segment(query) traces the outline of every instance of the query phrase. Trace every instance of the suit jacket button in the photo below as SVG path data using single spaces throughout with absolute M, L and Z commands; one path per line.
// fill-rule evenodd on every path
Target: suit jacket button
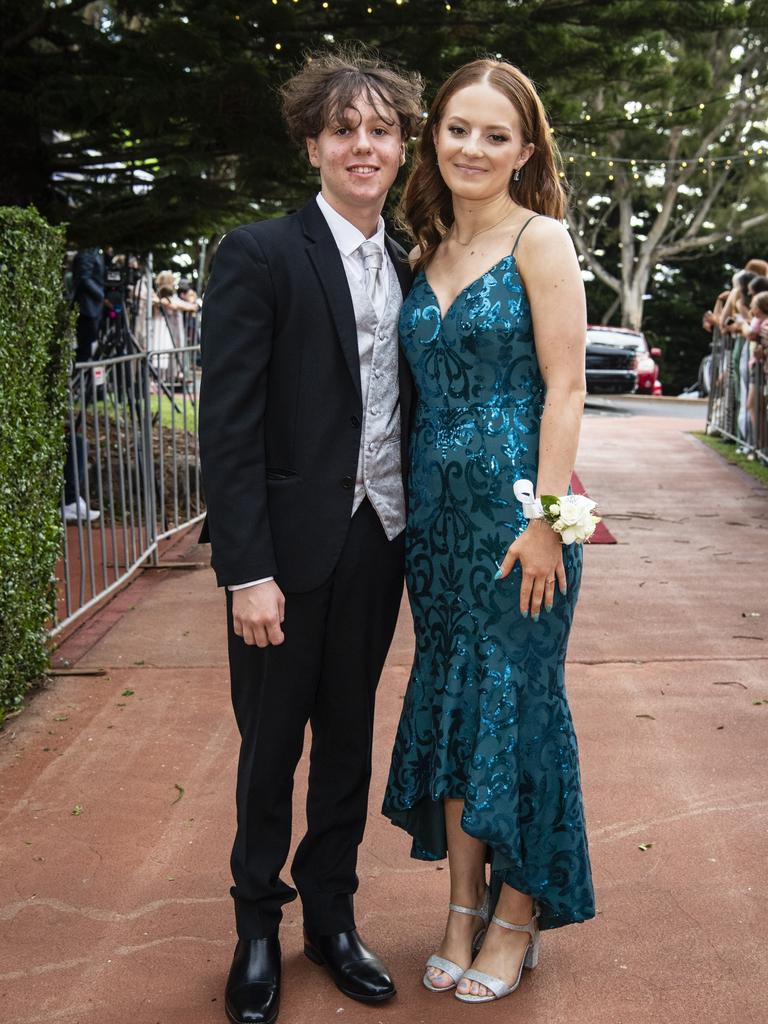
M 361 420 L 356 416 L 354 415 L 350 417 L 350 421 L 353 427 L 358 428 L 361 424 Z
M 341 483 L 343 488 L 348 489 L 353 489 L 355 481 L 351 476 L 347 476 L 342 479 Z

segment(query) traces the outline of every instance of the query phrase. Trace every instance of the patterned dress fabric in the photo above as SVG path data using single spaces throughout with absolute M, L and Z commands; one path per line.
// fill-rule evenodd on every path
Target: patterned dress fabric
M 593 918 L 594 898 L 583 813 L 577 743 L 564 685 L 566 647 L 580 587 L 582 546 L 563 546 L 568 593 L 556 591 L 553 610 L 534 622 L 519 612 L 520 564 L 505 580 L 494 581 L 498 561 L 528 524 L 513 493 L 513 482 L 526 478 L 536 482 L 540 423 L 546 391 L 536 358 L 530 308 L 512 251 L 458 295 L 444 316 L 423 272 L 419 273 L 400 313 L 401 342 L 413 372 L 419 397 L 412 443 L 407 534 L 407 582 L 416 636 L 415 657 L 394 748 L 383 813 L 413 837 L 412 856 L 426 860 L 442 859 L 447 853 L 443 798 L 464 799 L 463 830 L 486 843 L 496 890 L 503 881 L 540 902 L 542 929 Z

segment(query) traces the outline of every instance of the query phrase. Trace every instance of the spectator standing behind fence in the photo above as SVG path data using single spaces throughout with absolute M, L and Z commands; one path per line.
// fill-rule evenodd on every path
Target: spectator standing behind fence
M 104 309 L 104 288 L 105 266 L 103 257 L 97 248 L 89 248 L 78 251 L 74 259 L 72 270 L 73 300 L 78 306 L 76 363 L 91 361 Z
M 750 319 L 744 322 L 743 331 L 746 341 L 745 348 L 748 353 L 747 361 L 748 375 L 748 389 L 746 405 L 748 420 L 747 440 L 750 446 L 757 444 L 758 432 L 757 416 L 758 388 L 762 382 L 758 377 L 758 367 L 765 359 L 765 346 L 768 339 L 768 290 L 762 290 L 753 296 L 749 311 Z M 746 457 L 751 461 L 755 458 L 754 452 L 749 450 Z M 763 282 L 765 278 L 755 278 L 756 281 Z
M 155 290 L 152 297 L 152 316 L 147 351 L 160 354 L 154 364 L 160 380 L 167 383 L 172 382 L 179 374 L 176 367 L 176 360 L 171 355 L 176 348 L 182 347 L 185 343 L 184 312 L 197 311 L 197 306 L 183 300 L 176 293 L 175 277 L 172 271 L 166 270 L 158 273 L 155 279 Z
M 189 308 L 183 313 L 185 336 L 185 345 L 190 346 L 197 345 L 199 341 L 199 319 L 200 301 L 196 291 L 187 279 L 183 279 L 179 282 L 177 293 L 180 300 L 188 304 Z
M 78 251 L 74 258 L 71 271 L 72 301 L 78 305 L 76 363 L 89 362 L 93 357 L 104 309 L 104 285 L 105 267 L 104 260 L 98 249 L 90 248 Z M 100 517 L 100 512 L 88 506 L 84 496 L 86 489 L 85 470 L 87 458 L 86 442 L 82 434 L 66 429 L 66 457 L 64 469 L 64 496 L 62 512 L 65 522 L 94 521 Z M 86 393 L 79 397 L 84 407 L 89 397 L 86 376 L 81 371 L 73 375 L 73 388 L 81 386 Z
M 731 290 L 720 294 L 713 309 L 704 313 L 702 325 L 706 331 L 718 330 L 724 335 L 730 335 L 733 340 L 725 344 L 717 367 L 713 366 L 712 386 L 717 395 L 710 414 L 710 424 L 735 434 L 741 453 L 749 453 L 756 440 L 757 393 L 756 388 L 755 352 L 752 325 L 755 318 L 753 307 L 754 296 L 768 290 L 768 261 L 753 258 L 746 262 L 744 269 L 733 274 Z

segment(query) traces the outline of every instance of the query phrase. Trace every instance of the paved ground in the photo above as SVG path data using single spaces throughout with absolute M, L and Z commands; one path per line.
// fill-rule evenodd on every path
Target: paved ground
M 290 905 L 284 927 L 285 993 L 281 1024 L 451 1024 L 472 1019 L 570 1024 L 764 1024 L 768 983 L 765 878 L 768 797 L 764 786 L 768 703 L 766 491 L 686 434 L 688 419 L 601 415 L 587 419 L 577 469 L 620 543 L 587 549 L 585 580 L 570 649 L 569 690 L 579 736 L 598 906 L 596 921 L 546 934 L 540 964 L 514 996 L 496 1006 L 469 1007 L 420 987 L 421 967 L 441 934 L 448 882 L 444 867 L 409 860 L 405 838 L 378 815 L 389 754 L 412 654 L 408 618 L 404 612 L 380 691 L 371 815 L 360 863 L 359 925 L 390 963 L 400 988 L 396 1001 L 374 1010 L 346 1001 L 301 953 L 300 908 Z M 59 677 L 0 736 L 0 1019 L 7 1024 L 214 1024 L 223 1020 L 222 987 L 234 941 L 226 864 L 232 831 L 236 740 L 228 699 L 222 600 L 207 570 L 147 573 L 68 642 L 60 653 L 82 670 L 104 668 L 105 674 Z M 188 537 L 176 557 L 196 561 L 202 553 Z M 296 787 L 296 819 L 301 823 L 304 774 Z

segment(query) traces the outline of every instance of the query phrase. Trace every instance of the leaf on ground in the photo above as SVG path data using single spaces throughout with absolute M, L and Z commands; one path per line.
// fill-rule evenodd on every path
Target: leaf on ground
M 55 715 L 57 716 L 53 716 L 53 720 L 56 721 L 67 721 L 69 717 L 68 715 Z
M 639 844 L 638 849 L 643 852 L 647 851 L 649 849 L 653 846 L 653 843 L 643 843 Z
M 761 636 L 747 635 L 740 635 L 732 635 L 732 638 L 737 639 L 746 639 L 762 641 L 765 638 Z
M 125 689 L 127 690 L 122 691 L 121 696 L 130 696 L 134 695 L 135 691 L 130 689 Z
M 134 665 L 138 666 L 142 666 L 146 663 L 145 662 L 144 660 L 139 660 L 134 662 Z
M 77 803 L 71 812 L 72 815 L 77 816 L 81 815 L 83 811 L 83 806 Z
M 173 786 L 178 792 L 177 797 L 172 801 L 172 805 L 179 801 L 183 796 L 185 792 L 184 788 L 177 783 Z
M 758 699 L 753 701 L 753 705 L 768 705 L 768 699 L 761 699 L 763 700 Z
M 712 685 L 720 685 L 737 686 L 743 689 L 748 689 L 748 687 L 744 684 L 739 681 L 714 681 Z
M 748 612 L 742 612 L 742 617 L 747 618 L 759 618 L 762 613 L 755 611 L 750 611 Z
M 655 720 L 655 717 L 649 714 L 638 714 L 634 716 L 637 718 Z

